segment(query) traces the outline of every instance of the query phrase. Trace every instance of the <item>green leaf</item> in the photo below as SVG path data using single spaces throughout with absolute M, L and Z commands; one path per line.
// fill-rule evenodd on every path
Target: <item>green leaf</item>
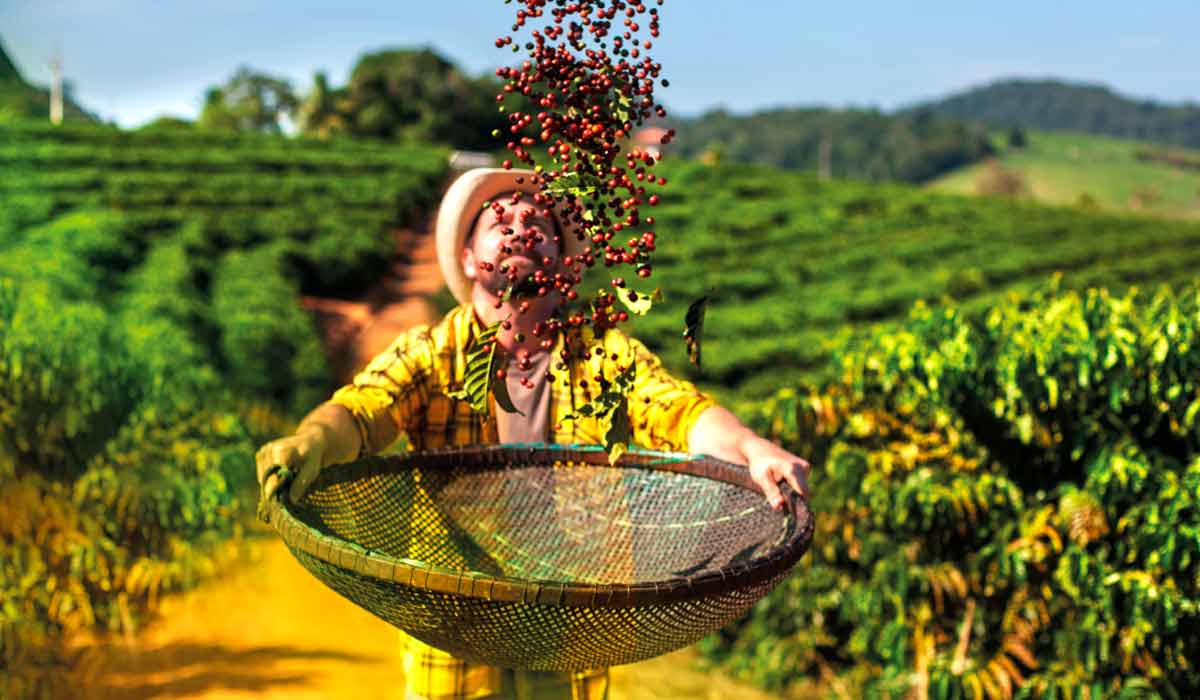
M 703 329 L 704 315 L 709 298 L 707 294 L 690 304 L 685 316 L 685 326 L 684 337 L 689 359 L 697 368 L 701 368 L 701 338 Z
M 628 394 L 632 391 L 636 377 L 636 363 L 631 359 L 625 370 L 613 382 L 601 377 L 600 382 L 602 391 L 595 399 L 581 407 L 573 414 L 562 417 L 562 421 L 575 420 L 580 416 L 594 416 L 607 419 L 609 426 L 605 435 L 605 448 L 608 453 L 610 464 L 615 464 L 621 454 L 627 451 L 631 428 L 628 412 Z
M 615 116 L 623 123 L 630 121 L 630 113 L 629 109 L 633 101 L 629 97 L 618 91 L 617 94 L 617 105 L 614 109 Z
M 463 389 L 446 394 L 451 398 L 467 401 L 476 413 L 488 413 L 488 395 L 490 390 L 495 396 L 498 407 L 507 412 L 525 415 L 515 408 L 507 391 L 506 382 L 499 382 L 492 386 L 499 354 L 499 344 L 494 339 L 503 321 L 498 321 L 481 332 L 474 340 L 468 354 Z
M 620 399 L 612 411 L 609 422 L 609 427 L 605 434 L 605 448 L 607 452 L 610 465 L 614 465 L 627 450 L 631 434 L 631 426 L 628 411 L 628 399 L 626 395 L 622 395 Z
M 663 300 L 663 295 L 660 288 L 656 288 L 653 292 L 639 294 L 635 291 L 631 289 L 619 288 L 617 291 L 617 296 L 628 309 L 632 313 L 636 315 L 644 315 L 650 311 L 654 302 Z

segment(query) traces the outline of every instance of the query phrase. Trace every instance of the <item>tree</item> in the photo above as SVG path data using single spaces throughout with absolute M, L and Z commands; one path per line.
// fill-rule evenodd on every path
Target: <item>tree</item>
M 247 132 L 281 133 L 280 123 L 283 117 L 291 117 L 299 104 L 289 81 L 252 70 L 243 65 L 224 86 L 212 87 L 206 92 L 204 107 L 197 124 L 202 128 L 225 129 Z
M 1027 144 L 1027 137 L 1025 131 L 1019 126 L 1013 126 L 1010 130 L 1008 136 L 1008 144 L 1011 149 L 1019 149 L 1024 148 Z
M 432 50 L 398 49 L 366 54 L 357 63 L 346 86 L 331 90 L 324 74 L 318 73 L 299 113 L 299 127 L 305 135 L 324 136 L 334 133 L 391 140 L 408 139 L 447 143 L 460 148 L 492 149 L 497 145 L 489 134 L 504 125 L 493 98 L 501 87 L 495 78 L 473 78 L 464 74 L 458 67 Z
M 349 106 L 344 91 L 333 91 L 329 86 L 327 76 L 323 71 L 318 71 L 314 76 L 313 86 L 298 107 L 296 120 L 299 130 L 306 135 L 325 137 L 339 133 L 349 132 L 349 122 L 339 110 L 339 103 L 343 106 Z

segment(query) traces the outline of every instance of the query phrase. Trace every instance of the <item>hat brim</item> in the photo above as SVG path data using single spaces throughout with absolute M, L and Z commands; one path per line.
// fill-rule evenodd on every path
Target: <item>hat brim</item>
M 538 186 L 532 182 L 534 172 L 529 170 L 508 170 L 500 168 L 478 168 L 466 172 L 453 182 L 443 197 L 437 214 L 436 239 L 439 264 L 448 287 L 459 303 L 466 303 L 471 297 L 472 282 L 463 272 L 461 259 L 462 251 L 475 218 L 485 203 L 504 193 L 518 191 L 532 194 L 538 192 Z M 557 216 L 563 238 L 565 255 L 578 256 L 588 251 L 587 242 L 579 240 L 574 226 Z

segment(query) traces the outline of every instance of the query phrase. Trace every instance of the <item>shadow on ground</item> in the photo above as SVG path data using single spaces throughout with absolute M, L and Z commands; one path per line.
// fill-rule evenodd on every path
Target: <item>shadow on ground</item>
M 117 645 L 96 650 L 107 658 L 105 665 L 110 671 L 96 676 L 87 683 L 87 696 L 108 700 L 143 700 L 162 697 L 182 697 L 231 691 L 255 693 L 278 693 L 288 686 L 305 688 L 313 679 L 313 673 L 280 670 L 280 663 L 294 668 L 296 662 L 379 663 L 383 658 L 331 649 L 272 645 L 249 647 L 239 647 L 205 643 L 178 642 L 151 649 L 138 649 Z

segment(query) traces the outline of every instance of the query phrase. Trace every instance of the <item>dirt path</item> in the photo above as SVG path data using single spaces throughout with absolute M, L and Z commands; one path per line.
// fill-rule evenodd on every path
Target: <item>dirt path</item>
M 340 596 L 303 569 L 273 532 L 265 532 L 251 542 L 250 557 L 223 576 L 190 593 L 163 600 L 162 617 L 131 640 L 110 642 L 102 651 L 98 674 L 86 695 L 97 700 L 146 700 L 152 698 L 321 700 L 332 698 L 403 698 L 396 630 Z M 687 649 L 646 662 L 613 668 L 610 700 L 708 699 L 766 700 L 769 696 L 715 674 L 706 674 L 691 668 L 695 653 Z
M 327 357 L 336 377 L 342 381 L 349 380 L 355 371 L 384 349 L 400 333 L 414 325 L 435 322 L 435 309 L 430 300 L 444 285 L 437 258 L 434 221 L 426 218 L 409 228 L 393 230 L 397 252 L 390 263 L 388 273 L 358 300 L 348 300 L 314 297 L 302 297 L 302 305 L 311 312 L 321 334 Z

